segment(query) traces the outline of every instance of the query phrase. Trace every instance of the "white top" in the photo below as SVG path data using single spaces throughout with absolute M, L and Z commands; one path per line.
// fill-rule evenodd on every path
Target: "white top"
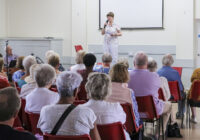
M 37 85 L 36 82 L 31 82 L 33 83 L 28 83 L 22 86 L 21 90 L 20 95 L 21 98 L 25 99 L 28 94 L 32 92 L 36 87 L 37 89 Z
M 93 111 L 89 108 L 79 105 L 73 110 L 72 110 L 63 123 L 57 133 L 57 135 L 78 135 L 89 134 L 90 130 L 94 128 L 94 123 L 96 119 L 96 117 Z M 41 129 L 42 132 L 51 133 L 52 130 L 57 122 L 60 118 L 63 113 L 70 105 L 68 104 L 58 104 L 54 105 L 49 105 L 42 108 L 40 115 L 40 119 L 39 119 L 37 127 Z
M 71 71 L 76 72 L 79 70 L 84 70 L 85 69 L 85 65 L 83 64 L 77 64 L 75 65 L 70 68 Z
M 161 81 L 161 87 L 163 91 L 163 93 L 165 97 L 166 100 L 168 101 L 170 99 L 171 95 L 168 83 L 168 80 L 164 77 L 160 77 Z
M 121 122 L 123 125 L 126 121 L 126 115 L 121 106 L 120 103 L 117 102 L 113 103 L 105 101 L 98 101 L 90 99 L 88 102 L 82 105 L 83 106 L 91 108 L 94 112 L 97 118 L 96 123 L 99 124 L 108 124 L 116 122 Z M 130 139 L 129 133 L 125 132 L 126 138 L 128 140 Z
M 36 113 L 40 113 L 41 110 L 43 106 L 44 106 L 57 103 L 59 99 L 59 97 L 58 93 L 56 93 L 47 89 L 48 88 L 37 88 L 33 90 L 30 94 L 26 96 L 26 102 L 25 111 Z
M 104 44 L 104 45 L 108 44 L 106 45 L 118 44 L 118 37 L 116 36 L 110 36 L 113 34 L 117 33 L 117 31 L 120 31 L 120 27 L 114 23 L 112 25 L 108 24 L 105 29 Z

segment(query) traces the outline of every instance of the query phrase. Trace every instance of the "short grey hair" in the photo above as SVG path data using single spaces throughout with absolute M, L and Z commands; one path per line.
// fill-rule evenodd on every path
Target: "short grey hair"
M 36 58 L 34 56 L 28 55 L 30 56 L 26 56 L 23 61 L 23 66 L 25 70 L 26 74 L 30 74 L 30 68 L 33 64 L 37 64 Z
M 171 66 L 174 62 L 174 60 L 171 54 L 167 54 L 163 56 L 162 63 L 164 66 Z
M 83 64 L 83 57 L 85 56 L 86 52 L 83 50 L 81 50 L 77 52 L 76 55 L 76 56 L 75 60 L 77 64 Z
M 48 64 L 41 64 L 37 66 L 35 70 L 34 76 L 34 80 L 35 80 L 39 88 L 40 87 L 44 87 L 50 84 L 52 84 L 55 79 L 56 73 L 55 74 L 55 69 L 51 66 Z
M 16 113 L 20 110 L 21 105 L 21 101 L 18 94 L 16 89 L 12 87 L 6 87 L 8 88 L 1 89 L 0 92 L 0 122 L 6 121 L 11 119 L 11 118 L 15 117 Z
M 103 73 L 99 73 L 95 72 L 89 75 L 88 80 L 85 87 L 88 94 L 89 98 L 96 100 L 104 100 L 110 95 L 112 90 L 111 85 L 111 80 L 109 76 Z
M 108 53 L 104 53 L 106 54 L 103 54 L 102 58 L 102 62 L 105 63 L 111 63 L 112 61 L 112 56 Z
M 138 51 L 140 52 L 136 52 L 134 56 L 134 64 L 137 66 L 143 66 L 147 64 L 148 62 L 148 58 L 146 54 L 147 53 L 142 52 L 144 51 Z
M 60 74 L 59 75 L 56 80 L 56 85 L 59 93 L 61 97 L 70 97 L 74 96 L 74 90 L 79 87 L 83 79 L 82 78 L 80 74 L 74 72 L 68 71 L 70 72 L 66 71 L 64 72 L 63 72 Z
M 41 65 L 39 64 L 35 64 L 31 66 L 30 69 L 30 78 L 33 79 L 34 79 L 34 76 L 37 66 Z
M 148 70 L 151 72 L 155 72 L 157 68 L 157 62 L 151 57 L 149 57 L 148 60 Z

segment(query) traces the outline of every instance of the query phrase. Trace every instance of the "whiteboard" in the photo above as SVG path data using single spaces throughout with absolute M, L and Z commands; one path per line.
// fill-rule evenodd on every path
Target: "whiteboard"
M 99 0 L 99 28 L 103 28 L 104 24 L 107 19 L 106 16 L 108 12 L 114 12 L 115 16 L 115 23 L 121 27 L 123 29 L 138 29 L 159 28 L 163 28 L 163 8 L 164 4 L 163 0 Z

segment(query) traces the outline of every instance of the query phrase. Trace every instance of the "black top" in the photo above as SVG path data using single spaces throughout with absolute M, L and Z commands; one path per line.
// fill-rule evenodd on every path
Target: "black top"
M 7 125 L 4 125 L 0 124 L 0 140 L 38 140 L 33 135 L 27 132 L 24 132 L 18 131 Z

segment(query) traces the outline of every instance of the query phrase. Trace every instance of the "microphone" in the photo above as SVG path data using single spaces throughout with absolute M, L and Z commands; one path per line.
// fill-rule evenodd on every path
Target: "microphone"
M 109 20 L 107 20 L 106 22 L 108 25 Z M 104 25 L 104 27 L 105 29 L 107 25 Z

